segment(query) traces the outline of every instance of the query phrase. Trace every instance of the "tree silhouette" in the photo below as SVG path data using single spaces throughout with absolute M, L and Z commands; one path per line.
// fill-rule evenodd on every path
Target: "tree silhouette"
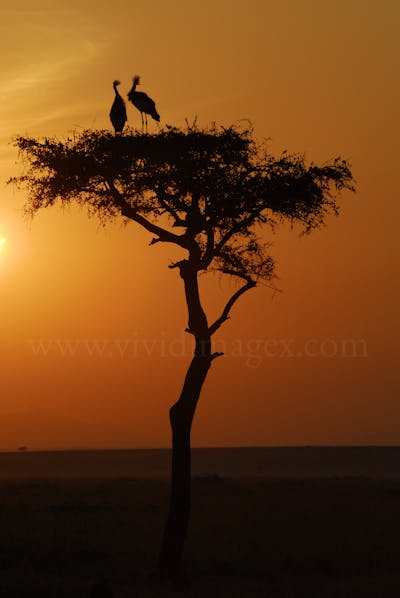
M 172 432 L 172 472 L 170 506 L 159 558 L 161 577 L 173 579 L 178 575 L 190 511 L 190 434 L 192 421 L 203 384 L 212 362 L 222 354 L 212 350 L 212 337 L 228 318 L 236 301 L 260 281 L 272 279 L 275 264 L 267 249 L 266 232 L 284 220 L 299 224 L 306 233 L 323 225 L 328 212 L 339 213 L 335 197 L 343 189 L 352 189 L 353 178 L 348 163 L 338 157 L 324 165 L 306 164 L 303 156 L 284 153 L 278 157 L 271 156 L 263 146 L 256 143 L 251 129 L 214 127 L 204 130 L 189 125 L 185 130 L 168 127 L 153 136 L 132 131 L 116 137 L 105 131 L 85 131 L 64 141 L 53 138 L 36 139 L 18 136 L 16 143 L 25 164 L 25 173 L 9 180 L 28 190 L 27 213 L 31 215 L 58 202 L 64 205 L 74 201 L 87 207 L 90 214 L 96 214 L 104 221 L 121 216 L 140 225 L 153 236 L 149 244 L 170 243 L 182 248 L 185 257 L 169 266 L 177 269 L 183 281 L 188 313 L 187 332 L 194 336 L 194 352 L 178 401 L 169 409 Z M 197 277 L 204 271 L 216 271 L 239 280 L 242 284 L 230 298 L 215 321 L 209 322 L 202 306 Z

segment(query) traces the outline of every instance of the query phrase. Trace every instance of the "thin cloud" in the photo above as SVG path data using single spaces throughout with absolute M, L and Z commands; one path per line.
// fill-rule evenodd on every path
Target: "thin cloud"
M 62 58 L 53 59 L 51 62 L 45 63 L 33 70 L 27 69 L 28 73 L 19 75 L 7 81 L 0 85 L 0 96 L 3 101 L 12 95 L 14 99 L 16 93 L 31 91 L 36 87 L 45 83 L 61 82 L 83 69 L 88 67 L 88 61 L 93 60 L 100 52 L 93 43 L 88 40 L 84 40 L 81 44 L 79 52 L 75 51 L 74 55 L 69 55 Z

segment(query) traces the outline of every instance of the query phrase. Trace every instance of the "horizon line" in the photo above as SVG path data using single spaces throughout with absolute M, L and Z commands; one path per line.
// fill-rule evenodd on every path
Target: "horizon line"
M 304 444 L 282 445 L 232 445 L 216 446 L 210 445 L 192 446 L 191 448 L 197 450 L 236 450 L 259 449 L 323 449 L 327 448 L 340 449 L 350 449 L 381 448 L 395 449 L 400 448 L 400 444 L 389 444 L 374 443 L 370 444 Z M 142 447 L 138 446 L 116 447 L 62 447 L 30 448 L 29 445 L 21 445 L 20 447 L 6 448 L 0 448 L 0 454 L 9 453 L 16 453 L 71 452 L 91 452 L 146 451 L 157 451 L 172 450 L 172 446 L 146 446 Z

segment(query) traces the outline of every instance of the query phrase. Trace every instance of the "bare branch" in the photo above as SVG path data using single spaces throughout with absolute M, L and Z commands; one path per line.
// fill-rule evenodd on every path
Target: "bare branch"
M 117 190 L 113 182 L 108 180 L 107 184 L 114 200 L 120 210 L 122 215 L 136 222 L 148 231 L 158 236 L 158 241 L 173 243 L 189 250 L 185 235 L 177 235 L 151 222 L 145 218 L 126 202 L 122 195 Z
M 180 223 L 182 221 L 181 220 L 175 209 L 174 209 L 167 203 L 163 197 L 162 197 L 160 192 L 158 192 L 157 196 L 161 206 L 162 206 L 165 211 L 171 215 L 174 220 L 174 222 L 172 226 L 176 226 L 176 223 Z
M 209 328 L 209 334 L 213 335 L 228 318 L 229 320 L 229 315 L 230 311 L 235 303 L 239 298 L 243 294 L 247 291 L 256 286 L 256 284 L 252 279 L 248 279 L 246 284 L 235 292 L 228 301 L 223 310 L 220 316 Z
M 168 266 L 170 269 L 179 268 L 180 268 L 185 260 L 180 260 L 178 261 L 173 263 Z
M 224 355 L 224 353 L 222 352 L 213 352 L 215 353 L 211 354 L 211 358 L 210 356 L 211 361 L 212 361 L 217 358 Z

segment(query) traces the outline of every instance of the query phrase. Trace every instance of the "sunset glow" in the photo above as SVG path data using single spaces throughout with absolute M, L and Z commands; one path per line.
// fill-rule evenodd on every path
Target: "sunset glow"
M 6 244 L 6 238 L 2 236 L 0 236 L 0 254 L 1 254 Z
M 15 0 L 0 7 L 0 95 L 3 117 L 0 138 L 0 207 L 2 270 L 0 352 L 1 373 L 0 450 L 26 445 L 30 448 L 170 446 L 168 410 L 179 394 L 192 350 L 181 278 L 169 265 L 183 256 L 165 243 L 150 244 L 153 237 L 133 224 L 117 219 L 104 227 L 79 206 L 43 208 L 31 222 L 23 213 L 25 194 L 4 183 L 24 169 L 11 142 L 16 135 L 65 138 L 85 129 L 104 129 L 114 133 L 108 116 L 114 99 L 113 80 L 122 80 L 118 89 L 125 101 L 129 126 L 141 130 L 141 113 L 126 99 L 136 73 L 141 76 L 139 89 L 155 99 L 161 124 L 182 127 L 196 119 L 199 125 L 253 123 L 256 139 L 265 140 L 270 153 L 305 153 L 308 162 L 327 163 L 337 154 L 351 162 L 358 193 L 342 195 L 340 217 L 328 216 L 326 227 L 308 236 L 286 226 L 267 236 L 276 265 L 276 291 L 262 285 L 238 301 L 224 330 L 215 337 L 217 350 L 225 353 L 214 365 L 201 397 L 193 428 L 193 446 L 348 444 L 400 444 L 398 340 L 394 332 L 399 321 L 398 167 L 396 126 L 400 101 L 398 74 L 400 68 L 399 3 L 385 0 L 377 4 L 340 0 L 334 4 L 312 0 L 273 3 L 260 0 L 205 2 L 189 5 L 185 2 L 119 3 L 67 0 Z M 214 319 L 236 284 L 209 273 L 200 279 L 205 306 Z M 149 118 L 149 133 L 158 133 L 158 123 Z M 16 253 L 19 262 L 7 267 Z

